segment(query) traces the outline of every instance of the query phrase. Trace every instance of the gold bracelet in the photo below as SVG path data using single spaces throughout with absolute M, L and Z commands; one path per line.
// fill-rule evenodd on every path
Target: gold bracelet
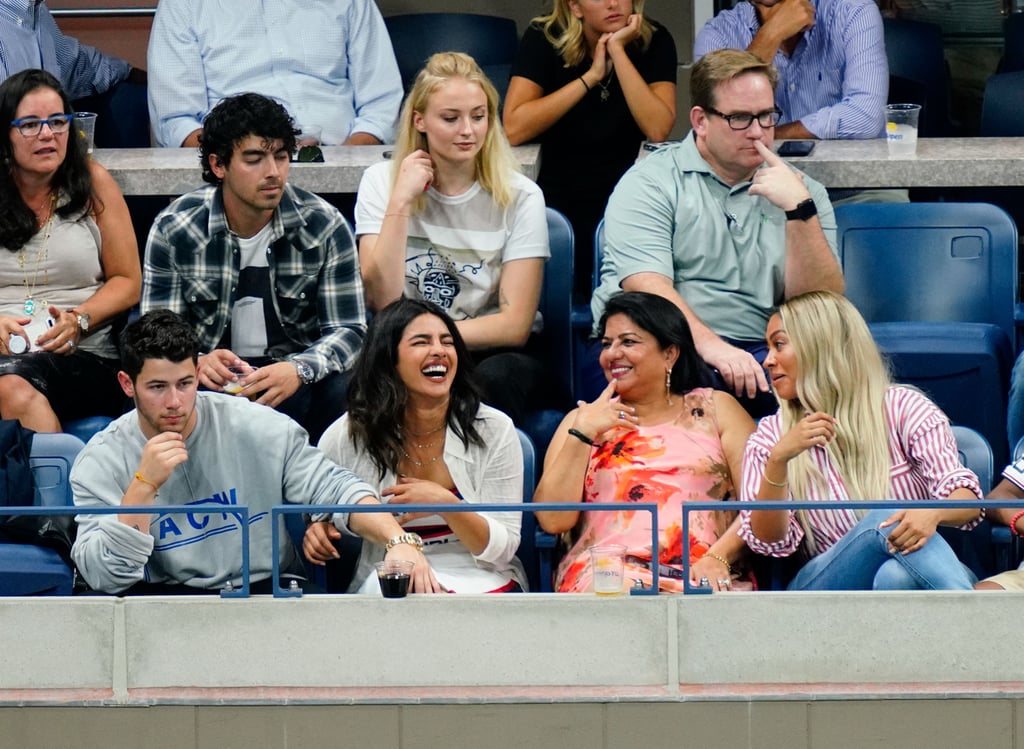
M 766 476 L 768 475 L 764 475 L 763 480 L 770 485 L 779 488 L 786 488 L 788 485 L 788 479 L 781 483 L 773 481 Z
M 384 218 L 391 216 L 398 216 L 408 218 L 410 218 L 410 216 L 411 215 L 398 212 L 394 212 L 388 213 L 387 212 L 384 214 Z
M 159 487 L 157 484 L 146 478 L 139 472 L 134 473 L 134 478 L 139 481 L 150 486 L 157 492 L 159 491 Z
M 728 560 L 721 556 L 717 554 L 713 553 L 709 551 L 704 554 L 704 556 L 710 557 L 723 564 L 727 569 L 728 574 L 732 575 L 732 569 L 731 565 Z

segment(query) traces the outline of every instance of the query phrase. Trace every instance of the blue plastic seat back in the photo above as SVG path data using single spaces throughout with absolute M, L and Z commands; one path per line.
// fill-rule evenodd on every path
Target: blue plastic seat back
M 1007 72 L 991 76 L 986 82 L 983 101 L 979 135 L 987 137 L 1013 137 L 1024 136 L 1024 70 L 1016 69 L 1012 72 Z M 1024 57 L 1024 49 L 1018 53 Z
M 998 72 L 1003 73 L 1024 70 L 1024 13 L 1015 12 L 1008 15 L 1005 20 L 1003 56 L 999 64 Z
M 914 20 L 883 18 L 886 53 L 890 75 L 889 103 L 913 102 L 922 105 L 919 127 L 923 137 L 941 137 L 953 135 L 955 129 L 950 118 L 950 82 L 944 52 L 944 42 L 941 28 L 936 24 Z
M 1011 344 L 1015 339 L 1014 311 L 1017 298 L 1017 228 L 1008 214 L 998 207 L 984 203 L 882 203 L 843 205 L 836 207 L 839 251 L 849 297 L 868 322 L 927 321 L 990 323 L 1002 328 Z
M 408 92 L 418 73 L 432 54 L 445 51 L 464 52 L 473 57 L 496 88 L 502 101 L 507 90 L 512 65 L 518 50 L 518 34 L 514 19 L 471 13 L 414 13 L 384 17 L 398 64 L 404 89 Z
M 522 516 L 521 539 L 517 555 L 524 566 L 531 592 L 542 590 L 539 574 L 539 566 L 538 553 L 535 543 L 535 538 L 537 530 L 537 522 L 532 512 L 524 511 Z M 523 455 L 523 502 L 531 502 L 537 480 L 537 473 L 536 450 L 533 442 L 527 433 L 520 429 L 516 429 Z
M 36 595 L 71 595 L 73 586 L 73 572 L 53 549 L 36 546 L 19 544 L 0 544 L 0 596 Z M 73 506 L 70 478 L 70 470 L 78 453 L 84 445 L 82 441 L 72 435 L 61 433 L 37 433 L 33 438 L 30 460 L 35 485 L 35 504 L 39 506 Z

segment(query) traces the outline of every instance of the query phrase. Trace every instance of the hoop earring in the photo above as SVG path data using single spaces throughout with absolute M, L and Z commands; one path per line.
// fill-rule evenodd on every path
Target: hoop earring
M 671 396 L 671 369 L 666 369 L 665 388 L 665 394 L 667 405 L 672 406 L 673 402 Z

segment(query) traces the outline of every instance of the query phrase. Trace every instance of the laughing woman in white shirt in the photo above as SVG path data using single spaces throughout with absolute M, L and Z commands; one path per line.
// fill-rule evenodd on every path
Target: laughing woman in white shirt
M 419 300 L 401 299 L 373 317 L 349 387 L 349 411 L 326 431 L 318 446 L 329 457 L 372 485 L 387 503 L 396 507 L 397 519 L 407 533 L 388 542 L 420 545 L 431 569 L 418 570 L 412 581 L 413 592 L 489 593 L 524 590 L 526 577 L 515 555 L 520 542 L 520 512 L 416 512 L 416 504 L 522 503 L 523 459 L 517 436 L 509 417 L 481 403 L 475 383 L 472 361 L 456 325 L 438 306 Z M 339 556 L 332 543 L 346 526 L 343 515 L 334 515 L 334 524 L 318 521 L 309 526 L 303 546 L 308 559 L 319 564 Z M 364 542 L 350 591 L 372 593 L 378 588 L 372 564 L 384 558 L 385 546 Z

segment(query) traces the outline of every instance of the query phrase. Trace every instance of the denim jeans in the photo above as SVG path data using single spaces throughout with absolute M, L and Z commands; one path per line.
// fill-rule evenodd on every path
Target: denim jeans
M 895 508 L 871 511 L 836 544 L 823 553 L 812 558 L 797 574 L 788 586 L 788 590 L 885 590 L 908 589 L 945 590 L 971 590 L 975 581 L 973 574 L 961 563 L 947 543 L 939 534 L 933 535 L 921 549 L 907 554 L 888 551 L 887 538 L 893 527 L 878 528 L 879 524 L 895 512 Z

